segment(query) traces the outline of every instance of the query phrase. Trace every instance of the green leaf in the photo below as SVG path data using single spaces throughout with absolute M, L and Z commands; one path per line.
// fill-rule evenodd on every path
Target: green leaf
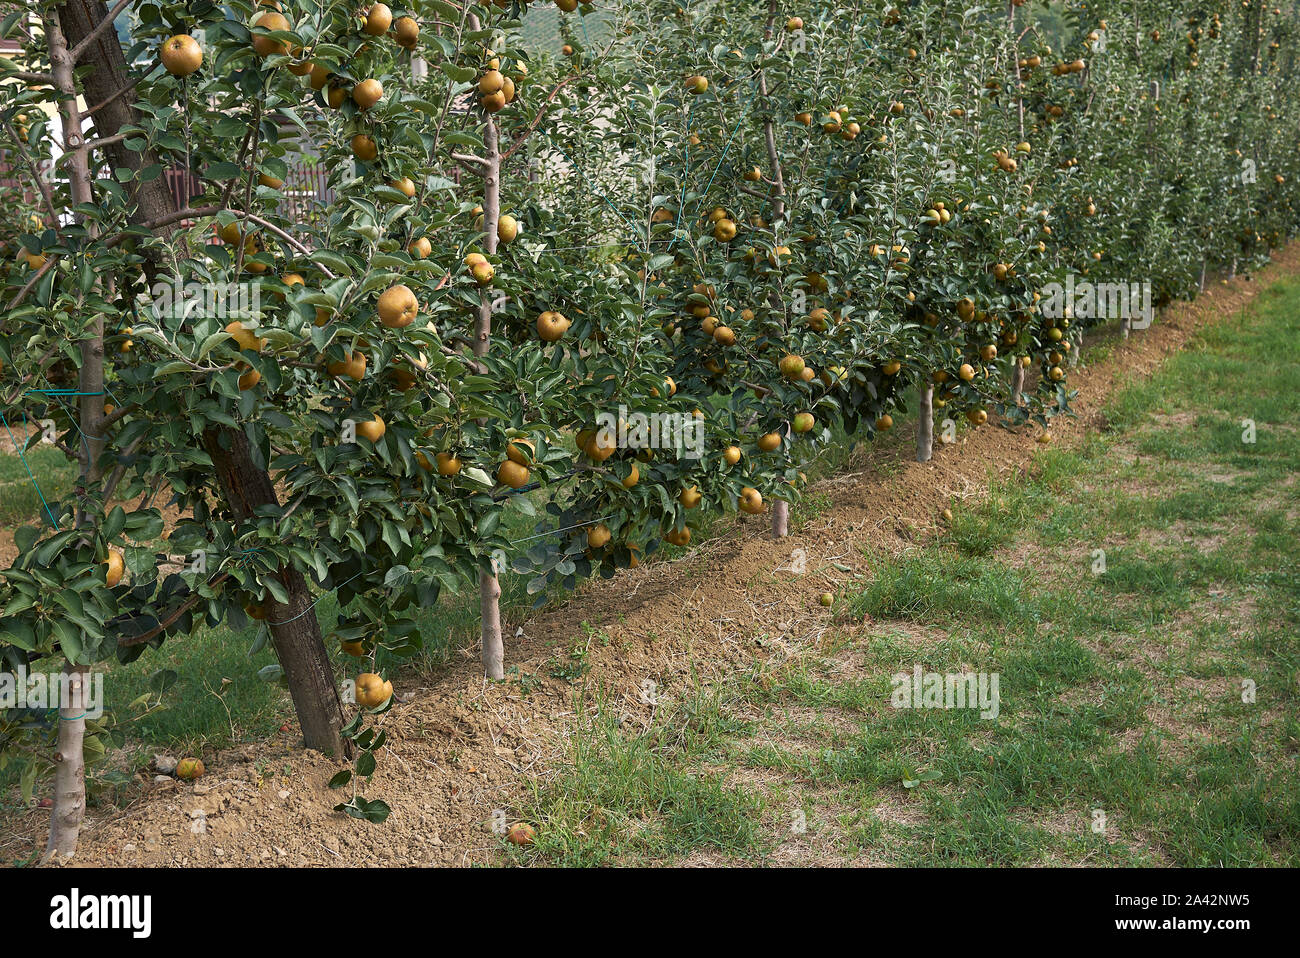
M 371 751 L 363 751 L 358 757 L 356 761 L 356 774 L 367 779 L 375 772 L 377 763 L 375 757 Z
M 328 782 L 328 787 L 332 789 L 337 789 L 347 784 L 352 780 L 353 772 L 349 769 L 343 769 L 334 775 Z
M 445 61 L 439 64 L 439 66 L 442 72 L 457 84 L 464 84 L 469 83 L 474 80 L 477 75 L 477 71 L 472 67 L 464 67 L 458 66 L 452 62 Z
M 351 274 L 351 268 L 345 259 L 336 252 L 328 250 L 316 250 L 311 253 L 310 259 L 338 274 Z
M 208 178 L 218 182 L 226 180 L 234 179 L 240 176 L 242 171 L 238 165 L 234 163 L 223 161 L 209 164 L 205 171 Z

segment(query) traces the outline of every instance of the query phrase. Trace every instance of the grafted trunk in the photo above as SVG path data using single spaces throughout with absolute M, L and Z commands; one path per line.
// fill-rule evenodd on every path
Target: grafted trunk
M 1011 390 L 1011 399 L 1013 404 L 1020 405 L 1024 387 L 1025 373 L 1023 365 L 1017 360 L 1012 373 Z
M 60 702 L 59 721 L 55 757 L 53 808 L 48 842 L 42 862 L 47 863 L 55 859 L 68 860 L 75 854 L 81 824 L 85 814 L 84 749 L 86 689 L 89 673 L 85 667 L 66 662 L 64 668 L 64 694 Z
M 339 735 L 344 723 L 341 701 L 313 607 L 313 599 L 305 578 L 295 568 L 284 566 L 277 573 L 289 596 L 288 604 L 271 601 L 267 606 L 267 624 L 280 665 L 284 672 L 307 747 L 338 756 L 350 754 L 350 745 Z M 241 431 L 224 427 L 211 427 L 204 432 L 204 445 L 213 460 L 216 476 L 225 500 L 237 521 L 248 520 L 258 506 L 279 503 L 268 473 L 254 462 L 247 440 Z
M 931 461 L 933 450 L 933 386 L 927 382 L 922 382 L 918 387 L 918 417 L 916 439 L 916 461 L 921 462 Z

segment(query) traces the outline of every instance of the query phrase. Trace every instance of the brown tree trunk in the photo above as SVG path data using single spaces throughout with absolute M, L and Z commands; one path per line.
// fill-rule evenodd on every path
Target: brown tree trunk
M 351 755 L 350 745 L 339 736 L 344 723 L 342 705 L 305 578 L 295 569 L 286 565 L 277 573 L 290 598 L 286 605 L 273 600 L 267 604 L 267 624 L 278 659 L 284 671 L 306 746 L 336 756 Z M 204 444 L 211 458 L 225 500 L 237 521 L 249 519 L 259 505 L 280 504 L 268 474 L 254 463 L 246 437 L 241 431 L 224 427 L 211 427 L 204 432 Z
M 61 697 L 55 763 L 53 806 L 49 836 L 42 864 L 56 859 L 67 860 L 75 854 L 80 828 L 85 812 L 84 745 L 86 690 L 89 674 L 85 667 L 66 662 L 64 668 L 66 694 Z
M 286 676 L 308 748 L 350 755 L 350 747 L 339 739 L 343 721 L 341 703 L 312 606 L 312 595 L 303 576 L 288 568 L 280 574 L 291 599 L 287 606 L 272 605 L 271 619 L 285 624 L 271 627 L 272 639 Z M 77 57 L 84 102 L 98 138 L 115 136 L 123 126 L 138 121 L 125 60 L 115 29 L 108 25 Z M 218 478 L 228 507 L 239 519 L 248 517 L 256 505 L 276 501 L 273 486 L 267 472 L 254 463 L 242 432 L 214 428 L 203 439 L 215 462 L 222 463 Z M 67 37 L 67 47 L 74 48 L 94 32 L 107 16 L 108 6 L 88 0 L 69 0 L 56 10 Z M 129 218 L 137 224 L 156 220 L 177 209 L 165 176 L 142 183 L 132 179 L 136 207 Z M 110 165 L 137 170 L 158 162 L 153 151 L 134 152 L 118 141 L 102 147 Z M 82 397 L 83 418 L 89 402 L 94 405 L 93 429 L 83 426 L 88 435 L 97 436 L 103 397 Z M 228 436 L 228 449 L 208 442 L 219 434 Z M 159 235 L 169 234 L 178 227 L 174 224 L 159 228 Z
M 788 535 L 789 512 L 789 503 L 783 500 L 774 500 L 772 510 L 771 530 L 773 538 L 779 539 Z
M 933 386 L 927 382 L 922 382 L 918 387 L 918 417 L 916 439 L 916 461 L 921 462 L 927 462 L 932 458 L 933 444 Z
M 77 58 L 77 66 L 87 71 L 80 78 L 86 110 L 94 126 L 94 135 L 101 138 L 116 135 L 122 127 L 139 122 L 122 49 L 114 28 L 109 26 L 95 38 Z M 70 0 L 57 8 L 58 20 L 71 48 L 75 48 L 98 27 L 108 13 L 108 5 L 92 0 Z M 173 210 L 173 198 L 164 175 L 143 182 L 133 176 L 128 187 L 137 205 L 136 222 L 154 221 Z M 148 149 L 138 151 L 127 148 L 123 141 L 104 145 L 103 150 L 112 168 L 126 168 L 137 172 L 158 162 L 156 154 Z
M 1015 367 L 1012 374 L 1011 395 L 1013 405 L 1020 405 L 1023 392 L 1025 377 L 1025 372 L 1024 368 L 1017 359 Z
M 499 605 L 501 591 L 498 576 L 494 573 L 480 571 L 480 601 L 482 652 L 482 663 L 486 678 L 500 680 L 504 678 L 504 650 Z

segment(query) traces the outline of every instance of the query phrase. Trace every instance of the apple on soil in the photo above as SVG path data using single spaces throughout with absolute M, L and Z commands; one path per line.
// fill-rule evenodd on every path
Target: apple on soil
M 533 845 L 535 838 L 535 829 L 530 825 L 526 823 L 517 823 L 510 826 L 505 835 L 506 840 L 510 843 L 515 845 L 522 846 Z

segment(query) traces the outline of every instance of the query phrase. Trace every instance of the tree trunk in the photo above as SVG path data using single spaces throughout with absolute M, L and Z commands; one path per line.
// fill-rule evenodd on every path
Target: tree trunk
M 97 137 L 110 137 L 117 134 L 122 127 L 141 122 L 133 104 L 134 100 L 123 52 L 115 30 L 111 25 L 77 57 L 77 66 L 86 71 L 80 78 L 87 113 L 94 124 L 94 132 Z M 70 47 L 74 48 L 96 28 L 108 14 L 108 5 L 90 0 L 69 0 L 57 8 L 57 15 Z M 137 205 L 136 222 L 154 221 L 174 209 L 173 198 L 165 176 L 160 176 L 143 182 L 133 176 L 126 187 Z M 137 172 L 158 162 L 155 152 L 149 149 L 134 151 L 119 141 L 105 145 L 104 151 L 112 168 L 126 168 Z
M 504 649 L 499 607 L 499 601 L 501 592 L 498 575 L 481 570 L 479 586 L 481 623 L 482 663 L 486 677 L 490 679 L 499 680 L 504 679 Z
M 272 601 L 267 605 L 267 624 L 280 665 L 283 669 L 307 747 L 337 756 L 351 755 L 351 747 L 339 734 L 344 722 L 341 701 L 313 607 L 311 592 L 303 575 L 290 566 L 281 567 L 278 575 L 290 597 L 287 605 Z M 247 439 L 241 431 L 225 427 L 209 427 L 204 434 L 204 445 L 212 459 L 223 497 L 237 522 L 249 519 L 259 505 L 280 505 L 268 473 L 254 462 Z
M 500 619 L 499 600 L 501 591 L 495 562 L 489 570 L 480 570 L 481 654 L 481 659 L 486 677 L 493 680 L 504 679 L 504 650 Z M 483 213 L 484 248 L 489 257 L 498 251 L 498 226 L 500 214 L 500 192 L 501 158 L 497 125 L 489 113 L 485 119 L 483 140 L 486 165 L 482 172 L 484 184 Z M 492 329 L 492 309 L 490 293 L 484 292 L 481 296 L 475 328 L 473 351 L 476 356 L 484 356 L 489 352 Z M 471 31 L 479 29 L 477 16 L 470 14 L 466 21 Z
M 66 679 L 60 702 L 56 752 L 55 788 L 52 803 L 50 831 L 44 861 L 74 856 L 85 809 L 84 753 L 85 689 L 88 669 L 68 659 L 64 667 Z M 82 132 L 83 120 L 77 94 L 75 67 L 67 39 L 57 17 L 46 14 L 43 19 L 66 155 L 70 205 L 75 209 L 92 202 L 93 190 L 88 152 Z M 86 326 L 78 346 L 82 358 L 78 374 L 78 428 L 82 438 L 77 450 L 79 461 L 79 492 L 89 498 L 100 492 L 104 390 L 103 314 L 97 312 Z M 89 534 L 91 521 L 84 507 L 78 506 L 75 523 Z M 73 221 L 82 226 L 84 217 L 77 211 Z M 87 230 L 93 240 L 94 228 Z
M 774 126 L 770 113 L 764 121 L 764 138 L 772 184 L 771 201 L 774 232 L 781 225 L 785 217 L 785 190 L 783 172 L 775 139 Z M 778 499 L 773 505 L 771 523 L 771 532 L 774 539 L 780 539 L 788 535 L 789 517 L 789 503 Z M 769 9 L 765 32 L 767 39 L 771 38 L 777 13 L 777 0 L 769 0 Z M 764 108 L 770 111 L 771 105 L 767 100 L 769 93 L 765 72 L 759 69 L 759 92 Z M 774 290 L 770 297 L 773 307 L 784 312 L 779 298 Z
M 932 458 L 933 446 L 933 386 L 927 382 L 922 382 L 918 387 L 918 417 L 916 437 L 916 461 L 921 462 L 927 462 Z
M 42 864 L 56 859 L 67 860 L 75 854 L 81 824 L 85 814 L 84 744 L 87 667 L 65 662 L 64 670 L 66 695 L 61 697 L 59 713 L 60 718 L 55 756 L 54 795 L 49 836 Z
M 350 755 L 350 745 L 339 738 L 343 722 L 341 703 L 312 605 L 312 596 L 304 578 L 291 568 L 280 571 L 291 602 L 286 606 L 273 605 L 271 619 L 284 624 L 271 627 L 273 642 L 286 676 L 308 748 Z M 77 58 L 86 111 L 93 121 L 95 136 L 103 138 L 115 136 L 123 126 L 138 122 L 126 62 L 115 29 L 109 25 Z M 212 428 L 203 439 L 214 461 L 221 464 L 217 474 L 228 508 L 238 519 L 248 518 L 256 505 L 277 501 L 269 475 L 254 463 L 242 432 Z M 164 176 L 144 182 L 134 178 L 130 181 L 135 207 L 129 219 L 136 224 L 153 221 L 177 209 Z M 108 6 L 88 0 L 70 0 L 56 10 L 70 47 L 74 48 L 93 32 L 107 16 Z M 104 152 L 111 166 L 138 170 L 158 162 L 153 151 L 135 151 L 118 142 L 105 145 Z M 83 429 L 89 436 L 97 436 L 103 397 L 82 397 Z M 167 235 L 179 228 L 177 223 L 157 229 L 157 235 Z M 212 442 L 218 434 L 228 436 L 229 449 Z M 90 402 L 95 417 L 87 422 L 84 417 Z
M 773 538 L 778 539 L 788 535 L 789 510 L 789 503 L 783 500 L 773 500 L 771 528 Z

